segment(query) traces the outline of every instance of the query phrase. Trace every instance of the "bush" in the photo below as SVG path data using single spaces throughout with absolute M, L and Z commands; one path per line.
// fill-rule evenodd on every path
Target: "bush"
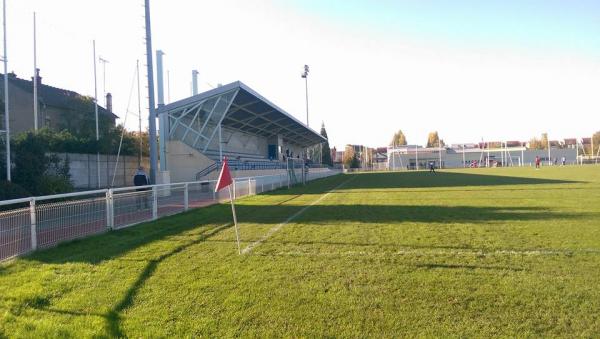
M 0 181 L 0 200 L 8 200 L 13 199 L 24 198 L 32 195 L 25 189 L 19 185 L 15 183 L 7 181 Z
M 22 186 L 33 195 L 44 195 L 70 192 L 74 189 L 70 182 L 69 169 L 69 160 L 61 162 L 60 158 L 55 155 L 48 155 L 50 145 L 47 133 L 40 133 L 28 132 L 19 135 L 15 138 L 13 143 L 14 147 L 13 158 L 14 165 L 13 178 L 14 182 Z
M 71 182 L 66 178 L 61 176 L 51 175 L 45 175 L 39 187 L 41 192 L 43 192 L 43 195 L 50 195 L 57 194 L 73 192 L 74 188 Z

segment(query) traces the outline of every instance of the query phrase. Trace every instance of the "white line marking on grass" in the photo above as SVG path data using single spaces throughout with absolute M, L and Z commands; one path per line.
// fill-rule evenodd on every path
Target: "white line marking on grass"
M 250 253 L 254 248 L 260 245 L 278 231 L 284 226 L 302 214 L 311 207 L 319 203 L 328 196 L 334 191 L 342 187 L 348 183 L 356 178 L 354 175 L 353 177 L 340 184 L 332 189 L 331 190 L 297 212 L 282 222 L 272 228 L 264 235 L 258 240 L 250 244 L 245 248 L 243 249 L 241 253 L 244 254 Z
M 471 250 L 454 250 L 450 249 L 442 250 L 412 249 L 402 249 L 395 251 L 383 251 L 379 252 L 371 251 L 341 251 L 313 252 L 293 251 L 269 253 L 268 255 L 291 256 L 299 256 L 348 257 L 358 257 L 362 256 L 369 257 L 388 257 L 410 255 L 450 255 L 486 257 L 491 256 L 554 256 L 565 255 L 569 256 L 576 253 L 585 254 L 600 254 L 600 249 L 575 249 L 553 250 L 492 250 L 488 251 L 475 249 Z

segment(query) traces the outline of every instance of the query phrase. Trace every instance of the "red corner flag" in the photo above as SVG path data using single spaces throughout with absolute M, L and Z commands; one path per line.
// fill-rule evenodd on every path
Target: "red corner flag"
M 226 158 L 223 158 L 223 163 L 219 177 L 215 188 L 215 192 L 217 192 L 224 188 L 229 187 L 229 192 L 233 218 L 236 237 L 238 249 L 238 254 L 241 254 L 241 250 L 240 243 L 238 227 L 237 223 L 237 219 L 234 202 L 234 196 L 232 193 L 231 185 L 233 182 Z
M 227 187 L 233 183 L 231 175 L 226 158 L 223 158 L 223 163 L 219 177 L 215 188 L 215 192 L 217 192 L 226 187 Z

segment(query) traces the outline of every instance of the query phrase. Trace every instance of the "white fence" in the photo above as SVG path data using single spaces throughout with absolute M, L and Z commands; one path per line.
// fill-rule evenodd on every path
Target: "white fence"
M 66 194 L 0 201 L 0 225 L 0 261 L 41 249 L 55 246 L 59 243 L 100 233 L 113 229 L 120 229 L 139 223 L 182 212 L 192 208 L 204 207 L 229 199 L 227 190 L 214 193 L 216 180 L 96 190 Z M 253 195 L 291 185 L 287 174 L 239 178 L 234 179 L 233 190 L 236 198 Z M 340 173 L 340 171 L 324 169 L 310 171 L 307 176 L 308 181 L 330 176 Z

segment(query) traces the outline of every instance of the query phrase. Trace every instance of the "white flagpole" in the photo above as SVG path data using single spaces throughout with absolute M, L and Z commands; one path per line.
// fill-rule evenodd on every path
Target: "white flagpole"
M 230 184 L 228 188 L 232 210 L 233 217 L 234 221 L 234 225 L 237 243 L 238 249 L 238 254 L 242 255 L 241 254 L 241 251 L 239 235 L 237 223 L 237 219 L 234 202 L 231 186 Z

